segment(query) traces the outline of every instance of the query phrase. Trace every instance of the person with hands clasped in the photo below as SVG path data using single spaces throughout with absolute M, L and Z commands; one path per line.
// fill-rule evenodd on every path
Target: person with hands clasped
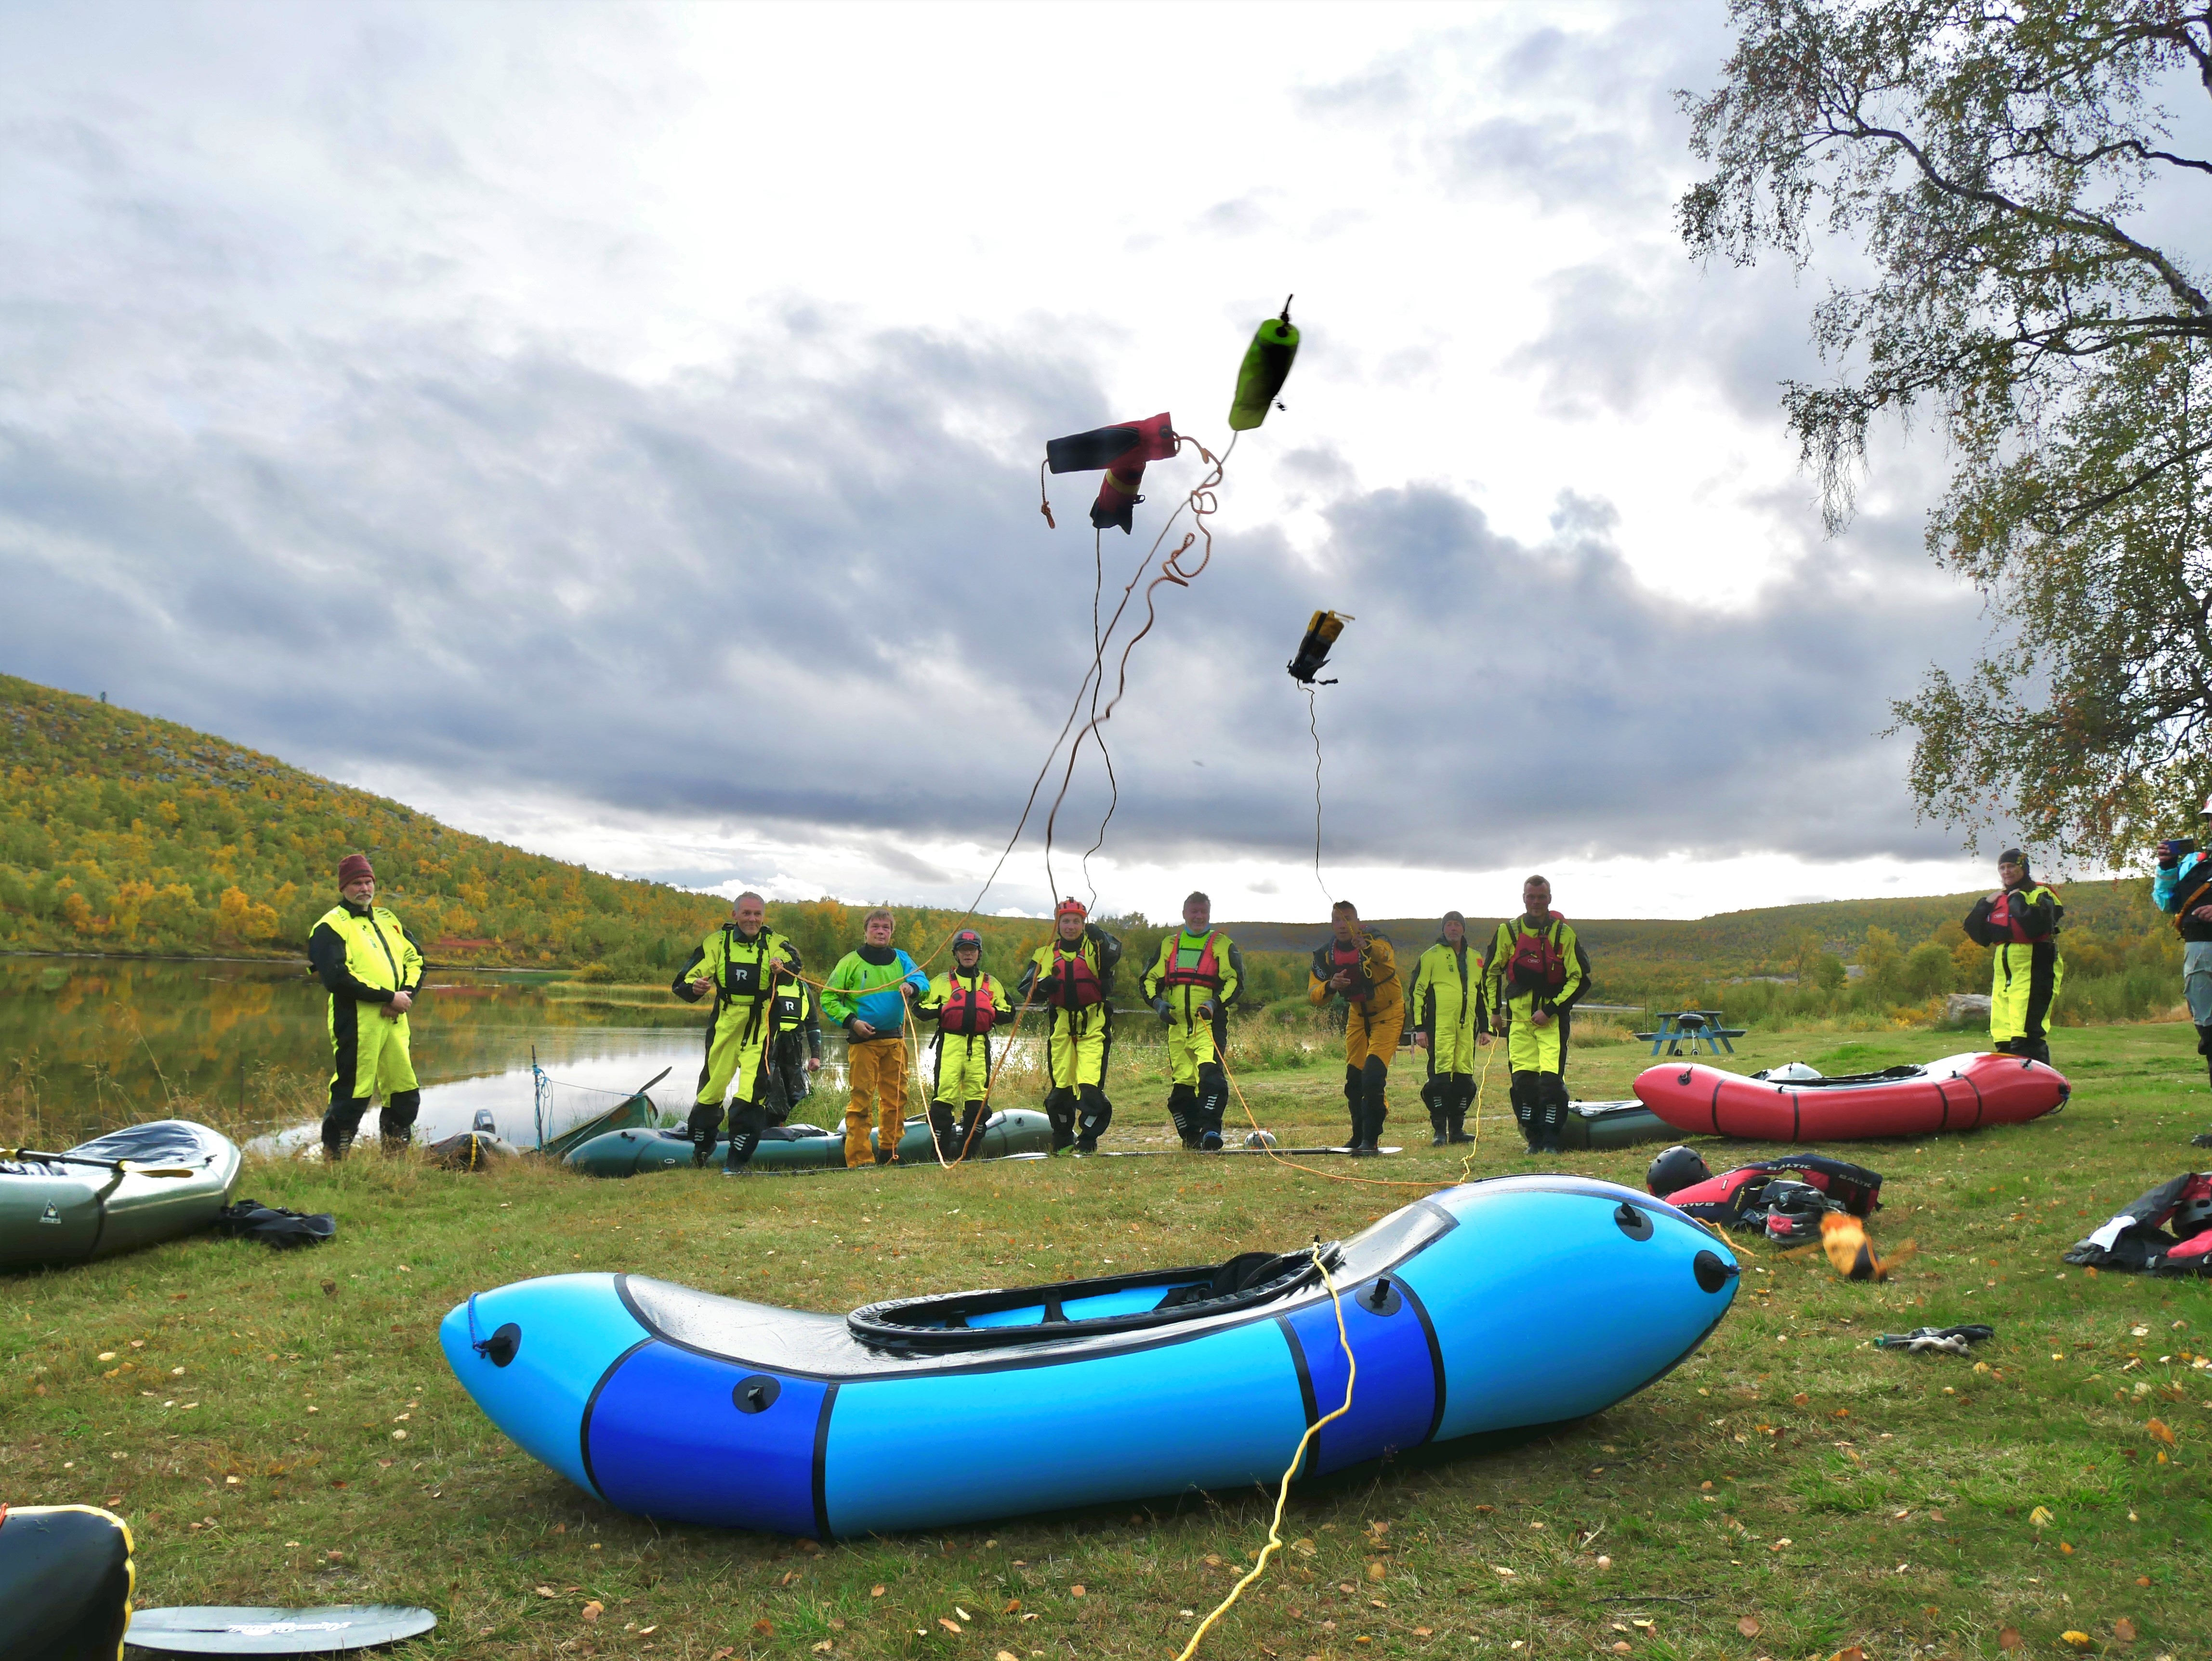
M 1523 882 L 1523 915 L 1499 924 L 1485 970 L 1484 989 L 1489 1013 L 1507 1039 L 1512 1107 L 1529 1153 L 1559 1152 L 1569 1101 L 1564 1080 L 1572 1007 L 1588 985 L 1589 962 L 1571 926 L 1551 907 L 1552 890 L 1547 878 L 1534 874 Z
M 690 1004 L 714 995 L 714 1012 L 706 1035 L 706 1051 L 687 1127 L 698 1167 L 710 1162 L 729 1097 L 729 1141 L 724 1172 L 732 1174 L 744 1170 L 769 1123 L 767 1076 L 776 999 L 799 986 L 800 956 L 792 941 L 766 927 L 763 897 L 747 890 L 733 901 L 731 919 L 702 941 L 672 983 L 672 993 Z
M 1418 961 L 1408 1001 L 1414 1047 L 1426 1052 L 1428 1075 L 1420 1092 L 1429 1110 L 1434 1146 L 1472 1141 L 1464 1129 L 1465 1115 L 1477 1095 L 1474 1051 L 1492 1043 L 1484 998 L 1483 961 L 1468 943 L 1463 915 L 1454 910 L 1444 914 L 1437 941 L 1425 951 Z
M 1978 902 L 1963 921 L 1964 932 L 1978 944 L 1994 948 L 1990 1035 L 1995 1050 L 2050 1064 L 2051 1054 L 2046 1037 L 2049 1011 L 2063 982 L 2063 964 L 2057 939 L 2063 909 L 2053 891 L 2033 880 L 2025 853 L 2016 849 L 2003 850 L 1997 858 L 2001 888 Z
M 939 1024 L 929 1117 L 944 1156 L 949 1162 L 963 1157 L 972 1147 L 977 1123 L 986 1107 L 992 1069 L 991 1033 L 1000 1023 L 1011 1021 L 1014 1013 L 1001 983 L 981 968 L 982 940 L 977 931 L 963 928 L 952 937 L 953 968 L 933 979 L 919 1009 Z M 956 1109 L 962 1116 L 957 1135 L 952 1129 Z
M 342 902 L 317 922 L 308 942 L 310 964 L 329 995 L 326 1023 L 333 1050 L 333 1069 L 320 1136 L 326 1160 L 343 1159 L 374 1097 L 382 1094 L 381 1137 L 387 1153 L 407 1147 L 420 1104 L 420 1088 L 411 1064 L 408 1015 L 423 973 L 423 958 L 408 931 L 392 912 L 374 904 L 376 881 L 368 858 L 356 852 L 343 858 L 337 873 Z
M 907 1068 L 904 1035 L 908 1001 L 927 995 L 930 981 L 908 954 L 892 945 L 896 916 L 888 909 L 871 910 L 864 922 L 864 943 L 841 959 L 823 985 L 823 1012 L 848 1031 L 849 1098 L 845 1121 L 845 1157 L 848 1169 L 867 1163 L 871 1156 L 868 1140 L 870 1117 L 874 1117 L 878 1145 L 872 1155 L 875 1164 L 895 1164 L 902 1132 Z
M 1167 1027 L 1172 1082 L 1167 1108 L 1183 1148 L 1217 1150 L 1222 1146 L 1222 1127 L 1228 1092 L 1224 1065 L 1227 1010 L 1237 996 L 1243 977 L 1241 952 L 1231 939 L 1210 928 L 1210 897 L 1195 891 L 1183 902 L 1183 928 L 1163 940 L 1158 959 L 1143 978 L 1142 994 Z

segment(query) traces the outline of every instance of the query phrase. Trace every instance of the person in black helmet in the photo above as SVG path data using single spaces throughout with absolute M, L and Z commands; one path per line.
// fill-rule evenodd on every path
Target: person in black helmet
M 1991 992 L 1990 1036 L 1994 1049 L 2048 1064 L 2051 1059 L 2047 1039 L 2049 1012 L 2063 983 L 2063 965 L 2057 940 L 2063 909 L 2053 890 L 2033 880 L 2025 853 L 2008 848 L 1997 857 L 2001 889 L 1978 900 L 1962 923 L 1966 934 L 1978 944 L 1995 948 Z
M 945 1159 L 953 1162 L 975 1151 L 977 1122 L 985 1110 L 993 1068 L 992 1032 L 1012 1019 L 1014 1010 L 1002 983 L 981 967 L 984 942 L 975 930 L 963 928 L 951 940 L 952 968 L 935 977 L 918 1007 L 921 1015 L 938 1024 L 928 1114 Z M 962 1116 L 957 1133 L 952 1123 L 956 1112 Z

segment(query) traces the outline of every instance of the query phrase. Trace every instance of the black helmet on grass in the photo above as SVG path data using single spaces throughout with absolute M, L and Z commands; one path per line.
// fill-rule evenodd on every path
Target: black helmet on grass
M 1697 1183 L 1710 1180 L 1712 1174 L 1699 1154 L 1685 1146 L 1678 1145 L 1665 1149 L 1651 1161 L 1647 1171 L 1647 1188 L 1653 1195 L 1663 1198 Z

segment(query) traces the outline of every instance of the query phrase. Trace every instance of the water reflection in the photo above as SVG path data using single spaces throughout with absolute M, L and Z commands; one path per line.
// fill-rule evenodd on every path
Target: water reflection
M 178 1110 L 201 1110 L 235 1128 L 277 1127 L 275 1146 L 311 1142 L 330 1068 L 324 991 L 300 964 L 0 957 L 0 1102 L 26 1141 L 65 1143 Z M 424 1090 L 417 1136 L 431 1141 L 471 1128 L 483 1110 L 504 1139 L 525 1147 L 560 1131 L 618 1101 L 667 1068 L 651 1092 L 657 1108 L 680 1116 L 690 1105 L 702 1056 L 705 1015 L 653 988 L 587 988 L 538 978 L 440 970 L 429 977 L 410 1024 L 412 1056 Z M 842 1117 L 847 1099 L 843 1037 L 830 1031 L 815 1091 L 793 1117 L 824 1125 Z M 1021 1037 L 1006 1050 L 994 1094 L 1030 1104 L 1040 1090 L 1041 1042 Z M 925 1045 L 915 1057 L 908 1107 L 927 1098 L 935 1058 Z M 366 1142 L 379 1132 L 374 1110 L 360 1133 Z M 532 1059 L 554 1084 L 540 1092 Z

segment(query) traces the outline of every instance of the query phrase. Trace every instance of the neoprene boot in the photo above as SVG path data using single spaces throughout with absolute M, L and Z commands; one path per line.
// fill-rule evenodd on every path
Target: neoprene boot
M 380 1116 L 380 1130 L 382 1151 L 387 1155 L 396 1155 L 411 1145 L 413 1126 L 419 1110 L 421 1093 L 419 1089 L 393 1092 L 387 1099 Z
M 1079 1135 L 1075 1145 L 1075 1152 L 1083 1154 L 1096 1153 L 1099 1137 L 1110 1123 L 1113 1111 L 1110 1103 L 1098 1086 L 1085 1084 L 1079 1090 L 1080 1111 L 1078 1122 Z
M 359 1124 L 369 1104 L 368 1098 L 349 1098 L 334 1097 L 322 1121 L 321 1137 L 326 1161 L 334 1163 L 342 1161 L 349 1153 L 358 1131 Z
M 720 1104 L 695 1104 L 690 1113 L 686 1128 L 687 1134 L 693 1144 L 695 1166 L 702 1168 L 710 1163 L 722 1117 L 722 1109 Z
M 1195 1149 L 1199 1145 L 1199 1130 L 1194 1118 L 1197 1103 L 1197 1093 L 1189 1085 L 1177 1084 L 1171 1086 L 1168 1104 L 1168 1110 L 1182 1147 L 1186 1149 Z
M 1362 1071 L 1362 1107 L 1355 1140 L 1355 1152 L 1372 1155 L 1379 1153 L 1379 1140 L 1387 1115 L 1385 1095 L 1387 1085 L 1387 1064 L 1380 1056 L 1369 1056 Z
M 1074 1141 L 1075 1113 L 1073 1090 L 1055 1089 L 1045 1099 L 1043 1109 L 1051 1127 L 1051 1153 L 1057 1154 L 1072 1147 Z
M 957 1150 L 947 1157 L 961 1159 L 981 1154 L 981 1133 L 978 1129 L 979 1121 L 984 1120 L 983 1104 L 980 1101 L 971 1101 L 963 1104 L 960 1125 L 957 1135 Z
M 1199 1069 L 1200 1087 L 1194 1110 L 1194 1122 L 1201 1151 L 1218 1151 L 1223 1144 L 1222 1127 L 1227 1103 L 1226 1077 L 1218 1063 L 1208 1063 Z
M 1432 1077 L 1422 1085 L 1419 1093 L 1427 1110 L 1432 1129 L 1431 1147 L 1445 1146 L 1449 1139 L 1448 1114 L 1443 1104 L 1450 1087 L 1449 1077 Z
M 1524 1141 L 1526 1152 L 1532 1154 L 1540 1151 L 1540 1135 L 1536 1116 L 1534 1087 L 1536 1074 L 1517 1070 L 1510 1074 L 1510 1099 L 1512 1110 Z
M 1555 1075 L 1541 1074 L 1539 1078 L 1542 1129 L 1540 1152 L 1556 1154 L 1563 1152 L 1562 1134 L 1568 1104 L 1564 1080 Z
M 1471 1143 L 1474 1139 L 1464 1129 L 1465 1118 L 1475 1099 L 1475 1085 L 1471 1079 L 1459 1084 L 1451 1100 L 1448 1113 L 1449 1141 L 1455 1144 Z

